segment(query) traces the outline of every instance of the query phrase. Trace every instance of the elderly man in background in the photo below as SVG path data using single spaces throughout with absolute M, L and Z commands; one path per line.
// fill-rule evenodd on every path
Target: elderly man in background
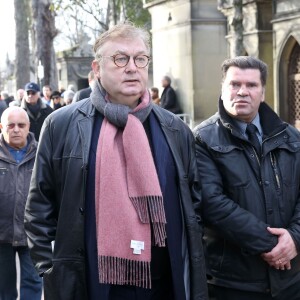
M 182 110 L 179 103 L 177 95 L 175 91 L 171 85 L 171 78 L 168 76 L 164 76 L 162 79 L 162 86 L 164 89 L 161 95 L 160 102 L 161 107 L 174 113 L 175 114 L 181 114 Z
M 24 228 L 24 210 L 29 188 L 31 174 L 35 157 L 37 145 L 33 134 L 29 132 L 29 119 L 27 113 L 21 108 L 14 106 L 6 109 L 2 115 L 0 127 L 2 131 L 0 138 L 0 240 L 0 300 L 7 300 L 17 299 L 16 253 L 18 254 L 20 265 L 20 299 L 25 300 L 40 300 L 42 292 L 42 281 L 35 269 L 30 257 L 27 241 L 27 237 Z
M 100 36 L 94 45 L 95 59 L 92 66 L 96 79 L 90 98 L 58 110 L 46 120 L 41 138 L 26 208 L 25 224 L 30 243 L 32 257 L 39 272 L 44 278 L 45 299 L 64 300 L 207 300 L 207 290 L 201 238 L 202 232 L 200 212 L 201 197 L 196 164 L 194 138 L 189 128 L 175 115 L 153 104 L 147 87 L 150 50 L 148 32 L 129 23 L 114 26 Z M 50 244 L 55 240 L 54 251 Z
M 30 82 L 25 85 L 25 95 L 22 101 L 21 106 L 27 113 L 29 117 L 30 121 L 30 132 L 33 132 L 38 142 L 40 133 L 43 123 L 47 116 L 53 112 L 53 109 L 43 101 L 40 97 L 40 88 L 35 82 Z

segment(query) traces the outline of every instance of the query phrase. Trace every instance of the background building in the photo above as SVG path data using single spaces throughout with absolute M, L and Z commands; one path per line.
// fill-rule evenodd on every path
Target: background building
M 179 97 L 180 102 L 184 112 L 190 114 L 194 120 L 200 120 L 215 112 L 217 108 L 217 100 L 220 93 L 220 83 L 221 77 L 220 70 L 220 66 L 227 54 L 226 39 L 226 18 L 217 8 L 217 4 L 216 0 L 199 0 L 195 1 L 185 0 L 166 1 L 158 0 L 146 1 L 144 7 L 148 9 L 151 15 L 152 22 L 153 76 L 153 83 L 162 93 L 161 80 L 164 75 L 170 76 L 172 80 L 172 85 L 175 89 Z
M 153 62 L 153 75 L 154 85 L 160 87 L 160 79 L 165 74 L 170 75 L 173 80 L 173 85 L 177 91 L 185 112 L 191 115 L 197 123 L 214 113 L 217 108 L 217 100 L 220 93 L 220 66 L 223 60 L 232 55 L 235 34 L 233 21 L 236 11 L 235 4 L 238 1 L 228 0 L 175 0 L 171 1 L 155 0 L 147 0 L 144 6 L 149 9 L 152 18 Z M 300 0 L 242 0 L 242 44 L 244 50 L 242 55 L 249 55 L 260 58 L 269 65 L 269 75 L 266 93 L 266 102 L 278 112 L 282 118 L 300 129 Z

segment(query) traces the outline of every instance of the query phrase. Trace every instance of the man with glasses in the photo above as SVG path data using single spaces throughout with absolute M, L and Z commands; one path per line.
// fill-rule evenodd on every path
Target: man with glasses
M 40 274 L 44 279 L 45 298 L 59 300 L 147 300 L 174 300 L 207 299 L 207 291 L 201 239 L 202 231 L 200 213 L 200 199 L 199 184 L 194 151 L 194 138 L 188 127 L 175 115 L 153 104 L 147 87 L 150 56 L 149 33 L 127 22 L 113 27 L 99 37 L 94 44 L 95 57 L 92 66 L 96 79 L 90 98 L 75 103 L 59 110 L 47 118 L 42 133 L 26 209 L 25 225 L 30 243 L 32 257 Z M 55 240 L 53 251 L 51 244 Z
M 2 115 L 0 127 L 2 132 L 0 136 L 0 238 L 0 299 L 17 299 L 18 295 L 17 290 L 16 254 L 18 254 L 20 265 L 20 292 L 19 299 L 30 300 L 40 300 L 42 292 L 42 281 L 35 269 L 30 257 L 27 241 L 27 237 L 24 228 L 24 210 L 29 188 L 31 174 L 34 162 L 37 145 L 33 133 L 29 133 L 29 119 L 27 113 L 20 107 L 14 106 L 6 109 Z
M 40 133 L 43 123 L 47 116 L 53 112 L 53 109 L 44 102 L 40 97 L 40 88 L 35 82 L 30 82 L 25 85 L 25 94 L 21 104 L 21 107 L 26 110 L 30 120 L 30 132 L 33 132 L 38 142 Z

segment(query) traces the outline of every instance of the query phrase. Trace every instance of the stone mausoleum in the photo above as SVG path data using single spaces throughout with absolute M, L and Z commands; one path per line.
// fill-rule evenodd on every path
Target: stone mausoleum
M 216 111 L 221 79 L 220 66 L 223 60 L 230 56 L 233 39 L 233 33 L 232 21 L 235 10 L 233 0 L 145 0 L 144 7 L 149 9 L 152 19 L 153 65 L 153 83 L 162 90 L 160 80 L 165 73 L 173 79 L 173 86 L 177 92 L 185 112 L 191 115 L 196 123 L 208 117 Z M 269 67 L 269 79 L 267 83 L 266 100 L 282 118 L 300 128 L 300 0 L 243 0 L 243 46 L 245 50 L 243 54 L 257 57 L 265 61 Z

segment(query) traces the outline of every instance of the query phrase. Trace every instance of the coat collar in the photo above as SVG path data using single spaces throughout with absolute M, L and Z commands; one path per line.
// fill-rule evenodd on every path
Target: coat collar
M 264 136 L 265 137 L 269 137 L 274 135 L 286 129 L 288 124 L 282 121 L 274 111 L 264 102 L 262 102 L 259 108 L 259 112 L 260 120 Z M 224 107 L 223 102 L 220 96 L 219 101 L 219 111 L 220 119 L 223 125 L 227 128 L 231 129 L 232 133 L 239 136 L 239 130 L 236 125 L 231 116 L 229 116 Z

